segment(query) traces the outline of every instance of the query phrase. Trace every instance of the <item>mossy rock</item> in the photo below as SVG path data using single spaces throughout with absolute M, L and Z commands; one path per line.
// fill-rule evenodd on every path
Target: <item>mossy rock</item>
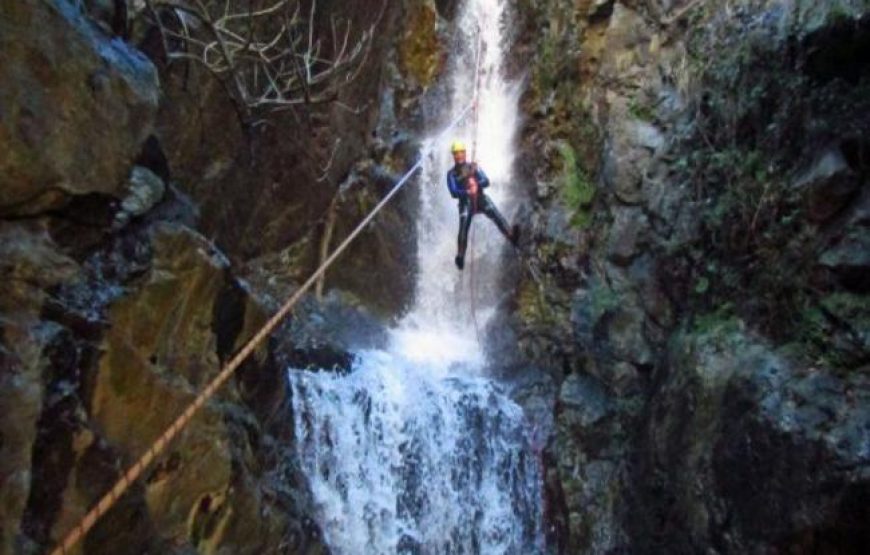
M 400 42 L 399 49 L 400 62 L 403 74 L 412 78 L 423 88 L 430 87 L 441 70 L 443 53 L 437 32 L 438 15 L 435 7 L 427 3 L 419 7 L 409 16 L 406 31 Z
M 560 142 L 557 147 L 562 157 L 561 191 L 564 202 L 572 212 L 571 224 L 582 229 L 588 228 L 592 222 L 592 207 L 596 194 L 596 190 L 587 173 L 578 163 L 576 154 L 573 148 L 567 142 Z

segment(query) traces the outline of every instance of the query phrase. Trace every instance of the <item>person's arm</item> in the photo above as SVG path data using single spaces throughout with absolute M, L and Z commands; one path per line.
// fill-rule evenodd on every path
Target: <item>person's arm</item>
M 465 194 L 464 190 L 457 182 L 455 172 L 449 171 L 447 174 L 447 180 L 448 188 L 450 193 L 453 198 L 459 198 Z
M 476 177 L 477 181 L 481 188 L 485 188 L 489 186 L 490 182 L 488 178 L 484 172 L 480 168 L 475 165 Z

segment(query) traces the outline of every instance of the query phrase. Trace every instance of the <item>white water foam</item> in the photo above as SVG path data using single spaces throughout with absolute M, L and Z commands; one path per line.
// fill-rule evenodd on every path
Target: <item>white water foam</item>
M 445 173 L 452 163 L 448 147 L 453 137 L 445 136 L 424 161 L 418 236 L 419 275 L 414 307 L 392 333 L 388 350 L 357 352 L 358 361 L 349 375 L 289 371 L 297 454 L 311 485 L 320 525 L 330 548 L 338 555 L 381 554 L 532 554 L 540 551 L 541 486 L 539 462 L 529 446 L 527 425 L 521 409 L 485 374 L 485 361 L 470 309 L 469 267 L 475 267 L 477 324 L 482 330 L 495 312 L 498 262 L 506 241 L 483 215 L 476 217 L 464 274 L 453 267 L 459 213 L 446 188 Z M 512 211 L 511 181 L 519 88 L 503 80 L 500 70 L 504 57 L 501 33 L 506 0 L 467 0 L 457 23 L 457 44 L 451 76 L 453 94 L 447 117 L 462 110 L 473 97 L 478 29 L 485 43 L 476 159 L 493 182 L 487 192 L 509 219 Z M 458 128 L 455 137 L 473 143 L 471 116 Z

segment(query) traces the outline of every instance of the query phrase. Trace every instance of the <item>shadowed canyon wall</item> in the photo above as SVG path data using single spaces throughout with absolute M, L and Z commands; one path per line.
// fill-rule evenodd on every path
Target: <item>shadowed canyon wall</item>
M 521 56 L 529 85 L 523 102 L 527 119 L 522 146 L 531 207 L 527 220 L 533 237 L 524 249 L 537 273 L 525 272 L 515 300 L 513 322 L 524 359 L 535 373 L 523 396 L 553 390 L 554 429 L 546 449 L 550 545 L 563 553 L 859 553 L 869 542 L 866 526 L 870 472 L 870 334 L 868 201 L 870 197 L 870 5 L 860 1 L 589 1 L 573 2 L 519 1 Z

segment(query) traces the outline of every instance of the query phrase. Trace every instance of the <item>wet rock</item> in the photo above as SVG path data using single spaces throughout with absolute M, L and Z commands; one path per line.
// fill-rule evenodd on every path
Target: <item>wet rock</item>
M 866 294 L 856 294 L 839 292 L 830 294 L 820 300 L 820 304 L 828 317 L 833 320 L 834 325 L 830 331 L 832 347 L 847 356 L 849 361 L 864 361 L 870 354 L 870 297 Z
M 158 102 L 158 83 L 154 67 L 139 53 L 122 42 L 109 40 L 67 0 L 40 1 L 25 0 L 8 4 L 4 10 L 4 31 L 0 40 L 0 80 L 5 84 L 0 93 L 0 214 L 31 214 L 63 205 L 69 194 L 98 193 L 117 194 L 142 143 L 150 132 Z
M 823 222 L 835 215 L 848 203 L 860 185 L 858 176 L 853 172 L 841 150 L 835 145 L 824 150 L 818 157 L 810 168 L 795 178 L 793 186 L 798 189 L 807 191 L 809 214 L 814 221 Z
M 619 445 L 614 439 L 623 435 L 619 414 L 621 410 L 618 402 L 596 377 L 582 374 L 571 374 L 565 380 L 560 389 L 556 413 L 554 454 L 557 474 L 560 481 L 565 513 L 564 518 L 551 513 L 550 519 L 566 518 L 566 533 L 571 550 L 602 552 L 615 549 L 625 544 L 625 535 L 619 520 L 621 494 L 617 486 L 622 469 L 619 460 L 622 456 Z
M 865 293 L 870 292 L 870 230 L 857 228 L 852 231 L 823 253 L 819 260 L 820 265 L 831 270 L 837 275 L 844 286 L 852 290 Z
M 76 261 L 61 253 L 52 239 L 44 222 L 37 221 L 24 225 L 0 222 L 0 277 L 4 284 L 4 291 L 0 298 L 0 309 L 8 315 L 35 318 L 46 296 L 46 289 L 74 279 L 80 273 L 80 266 Z
M 615 1 L 613 0 L 593 0 L 590 7 L 588 9 L 587 16 L 591 19 L 599 19 L 609 17 L 613 13 Z
M 439 15 L 447 20 L 453 20 L 457 14 L 458 8 L 458 4 L 457 0 L 435 0 L 435 4 Z
M 16 553 L 20 524 L 25 512 L 33 478 L 32 459 L 44 394 L 42 375 L 50 363 L 42 354 L 43 349 L 57 331 L 57 327 L 43 324 L 18 324 L 3 320 L 0 326 L 0 416 L 4 424 L 0 434 L 0 474 L 2 486 L 0 497 L 0 553 Z
M 603 332 L 606 344 L 612 356 L 618 360 L 629 361 L 642 366 L 649 366 L 653 361 L 653 353 L 645 336 L 644 327 L 646 319 L 643 310 L 632 304 L 626 304 L 605 315 L 599 323 Z
M 658 540 L 670 545 L 680 542 L 704 545 L 723 541 L 737 551 L 791 549 L 807 540 L 812 550 L 831 541 L 847 550 L 866 540 L 866 533 L 848 513 L 856 500 L 867 497 L 870 437 L 862 429 L 870 420 L 867 404 L 870 388 L 865 375 L 838 377 L 825 370 L 797 368 L 745 334 L 721 328 L 711 334 L 682 337 L 673 343 L 670 378 L 653 401 L 645 447 L 652 450 L 637 470 L 645 476 L 662 477 L 642 486 L 643 495 L 672 498 L 672 504 L 634 522 L 636 538 L 644 545 L 655 545 L 654 530 L 658 525 Z M 660 528 L 661 511 L 667 511 L 683 525 Z M 840 484 L 832 490 L 824 484 Z
M 614 207 L 614 221 L 610 230 L 610 238 L 608 246 L 608 258 L 615 263 L 622 266 L 627 266 L 639 255 L 644 243 L 644 235 L 649 233 L 649 224 L 646 216 L 641 209 Z
M 608 396 L 606 391 L 598 381 L 591 377 L 578 374 L 571 374 L 564 381 L 559 391 L 558 399 L 563 411 L 570 411 L 570 418 L 562 418 L 561 422 L 583 426 L 588 426 L 594 424 L 607 415 L 612 409 L 612 403 Z
M 155 206 L 164 196 L 166 186 L 162 179 L 150 170 L 141 166 L 134 166 L 126 186 L 120 205 L 120 211 L 115 215 L 114 228 L 120 228 L 127 224 L 131 218 L 145 214 Z
M 204 237 L 178 224 L 158 223 L 150 231 L 154 258 L 148 271 L 131 287 L 129 293 L 112 302 L 107 315 L 110 326 L 102 340 L 99 366 L 89 389 L 92 424 L 113 448 L 137 456 L 177 417 L 220 368 L 221 358 L 236 350 L 267 318 L 251 304 L 244 289 L 232 284 L 227 259 Z M 294 530 L 301 519 L 287 517 L 300 509 L 304 492 L 297 488 L 290 493 L 269 492 L 293 487 L 282 483 L 279 448 L 269 434 L 281 432 L 285 417 L 275 415 L 282 406 L 284 369 L 269 364 L 274 358 L 263 345 L 239 373 L 239 389 L 227 386 L 217 398 L 206 404 L 175 443 L 152 467 L 140 493 L 142 511 L 154 539 L 206 552 L 228 549 L 234 552 L 264 552 L 280 545 L 286 535 L 294 536 L 299 552 L 317 551 L 316 531 Z M 129 536 L 114 530 L 117 524 L 104 520 L 91 535 L 101 550 L 111 550 L 124 541 L 143 542 L 143 529 L 130 530 Z M 64 506 L 74 515 L 78 510 L 75 492 L 66 492 Z
M 102 356 L 91 398 L 92 418 L 109 442 L 127 452 L 140 454 L 179 415 L 219 367 L 214 336 L 211 331 L 212 303 L 225 279 L 226 262 L 209 253 L 210 245 L 186 229 L 167 225 L 154 230 L 154 265 L 137 293 L 118 300 L 109 311 L 111 326 L 105 337 Z M 156 525 L 169 537 L 187 537 L 186 518 L 203 496 L 225 495 L 230 483 L 232 456 L 226 438 L 228 432 L 221 416 L 213 407 L 207 407 L 194 420 L 177 446 L 161 460 L 144 493 L 149 512 Z M 208 460 L 207 468 L 199 468 L 198 462 Z M 152 410 L 158 402 L 161 410 Z
M 79 263 L 61 253 L 42 220 L 0 224 L 0 272 L 11 285 L 0 297 L 0 416 L 13 427 L 0 432 L 0 468 L 4 485 L 0 499 L 1 552 L 40 552 L 74 526 L 88 508 L 111 487 L 120 469 L 142 454 L 218 370 L 221 361 L 266 320 L 243 290 L 233 297 L 228 262 L 204 237 L 178 223 L 132 224 Z M 290 478 L 284 463 L 292 436 L 284 424 L 290 417 L 281 415 L 285 369 L 274 365 L 275 355 L 264 345 L 239 372 L 238 388 L 229 385 L 198 416 L 123 500 L 82 542 L 85 553 L 144 551 L 167 553 L 230 551 L 240 553 L 267 552 L 288 539 L 298 552 L 319 552 L 317 527 L 303 525 L 306 493 L 300 476 Z
M 84 0 L 84 7 L 88 15 L 108 34 L 113 34 L 124 35 L 126 31 L 127 17 L 127 0 Z

